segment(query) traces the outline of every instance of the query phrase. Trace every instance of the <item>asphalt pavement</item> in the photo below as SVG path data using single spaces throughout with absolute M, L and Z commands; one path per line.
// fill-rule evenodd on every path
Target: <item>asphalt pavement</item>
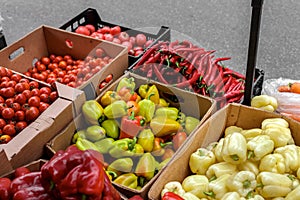
M 182 1 L 176 0 L 167 0 L 163 1 L 155 0 L 112 0 L 89 1 L 83 0 L 77 1 L 63 0 L 57 1 L 35 0 L 12 0 L 8 1 L 4 0 L 0 0 L 0 15 L 3 19 L 1 24 L 8 46 L 43 24 L 55 27 L 59 27 L 83 11 L 88 8 L 95 8 L 98 12 L 103 20 L 109 22 L 133 28 L 140 28 L 151 27 L 158 28 L 162 25 L 171 27 L 171 40 L 185 38 L 190 39 L 206 49 L 212 50 L 216 50 L 216 56 L 223 57 L 231 57 L 231 60 L 225 62 L 224 64 L 237 71 L 242 73 L 246 72 L 247 59 L 249 43 L 250 26 L 252 6 L 251 5 L 251 0 L 188 0 Z M 299 70 L 300 63 L 299 59 L 300 53 L 300 0 L 265 0 L 263 4 L 260 31 L 260 37 L 257 55 L 257 68 L 264 70 L 265 74 L 265 79 L 282 77 L 300 80 L 300 74 Z

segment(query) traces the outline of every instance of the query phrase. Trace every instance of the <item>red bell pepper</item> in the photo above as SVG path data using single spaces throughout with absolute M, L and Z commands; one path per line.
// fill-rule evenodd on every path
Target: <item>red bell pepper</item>
M 175 150 L 175 151 L 184 143 L 187 138 L 187 134 L 184 132 L 179 132 L 174 135 L 172 140 L 173 146 Z
M 185 200 L 183 198 L 176 194 L 172 192 L 167 192 L 163 195 L 162 200 Z
M 141 116 L 134 116 L 135 114 L 133 111 L 130 116 L 126 116 L 122 117 L 120 131 L 121 129 L 119 139 L 127 138 L 131 138 L 131 139 L 138 135 L 139 131 L 141 131 L 142 130 L 145 123 L 145 119 Z
M 121 198 L 120 194 L 118 192 L 113 186 L 109 178 L 105 172 L 104 175 L 104 187 L 102 195 L 102 200 L 120 200 Z
M 9 199 L 10 195 L 10 190 L 11 180 L 8 178 L 6 178 L 2 177 L 4 178 L 0 178 L 0 199 Z
M 24 175 L 18 177 L 11 181 L 10 190 L 13 199 L 24 200 L 30 199 L 45 200 L 50 200 L 54 199 L 46 192 L 41 183 L 41 173 L 40 171 L 38 172 L 31 172 Z

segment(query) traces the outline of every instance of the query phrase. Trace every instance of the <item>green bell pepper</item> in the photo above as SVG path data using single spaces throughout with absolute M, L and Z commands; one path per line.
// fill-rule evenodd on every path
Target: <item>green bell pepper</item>
M 187 134 L 190 134 L 198 125 L 200 121 L 200 120 L 194 117 L 188 116 L 185 119 L 185 129 Z
M 156 161 L 154 157 L 151 153 L 147 152 L 148 153 L 144 153 L 140 158 L 138 162 L 135 170 L 135 174 L 140 177 L 144 177 L 145 179 L 149 181 L 154 176 L 156 167 Z
M 117 184 L 124 185 L 122 186 L 128 187 L 134 189 L 136 189 L 138 185 L 138 177 L 133 173 L 126 173 L 124 174 L 123 174 L 117 177 L 113 182 Z
M 177 120 L 179 116 L 179 110 L 175 107 L 161 107 L 157 109 L 156 109 L 155 113 L 155 117 L 160 116 L 161 116 L 175 120 Z
M 114 102 L 105 107 L 103 113 L 104 111 L 104 115 L 109 119 L 113 119 L 121 117 L 125 115 L 127 115 L 127 105 L 125 101 L 123 100 L 118 100 Z
M 101 125 L 106 131 L 106 136 L 109 137 L 116 139 L 119 137 L 119 125 L 117 121 L 113 119 L 108 119 L 104 121 L 101 124 Z
M 150 122 L 154 115 L 155 111 L 155 103 L 148 99 L 144 99 L 138 102 L 138 104 L 140 109 L 138 113 L 138 115 L 143 116 L 145 118 L 145 122 Z
M 107 169 L 108 171 L 112 171 L 116 173 L 119 176 L 124 173 L 128 173 L 131 172 L 131 171 L 133 167 L 133 160 L 130 158 L 120 158 L 114 161 L 109 165 Z
M 72 139 L 72 143 L 75 144 L 79 137 L 80 138 L 85 139 L 86 138 L 85 134 L 85 130 L 81 130 L 77 131 L 73 136 Z
M 103 111 L 104 111 L 102 106 L 97 102 L 99 101 L 93 100 L 88 100 L 87 102 L 86 100 L 82 106 L 82 112 L 85 119 L 88 123 L 94 125 L 98 125 L 103 121 L 105 116 L 104 117 Z
M 126 87 L 131 89 L 131 91 L 134 91 L 135 87 L 135 82 L 134 77 L 127 78 L 125 77 L 121 79 L 117 86 L 116 92 L 117 90 L 117 92 L 120 91 L 121 88 Z
M 136 138 L 131 139 L 129 138 L 123 138 L 125 139 L 120 139 L 113 142 L 113 146 L 109 151 L 109 153 L 112 157 L 117 158 L 125 157 L 138 156 L 142 155 L 144 152 L 144 151 L 143 147 L 139 144 L 136 143 Z
M 166 118 L 162 116 L 160 116 L 153 118 L 150 122 L 150 126 L 153 132 L 156 137 L 161 137 L 166 136 L 172 133 L 176 133 L 181 129 L 181 125 L 175 120 L 168 118 Z
M 106 132 L 104 128 L 98 125 L 91 125 L 93 126 L 89 126 L 84 133 L 85 134 L 85 138 L 90 141 L 93 142 L 95 142 L 104 138 L 105 138 L 105 136 Z
M 98 141 L 94 143 L 97 147 L 98 151 L 103 154 L 108 153 L 108 152 L 113 146 L 113 142 L 116 141 L 112 138 L 105 138 L 103 139 Z
M 91 149 L 97 151 L 98 151 L 98 149 L 96 145 L 92 142 L 86 139 L 78 138 L 75 144 L 76 144 L 77 148 L 84 151 L 85 150 Z

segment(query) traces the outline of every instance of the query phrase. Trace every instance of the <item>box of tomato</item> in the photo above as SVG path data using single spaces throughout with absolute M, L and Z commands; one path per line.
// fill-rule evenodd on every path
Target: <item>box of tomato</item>
M 160 27 L 157 33 L 150 33 L 156 31 L 151 28 L 143 29 L 145 30 L 133 29 L 128 27 L 113 23 L 102 20 L 96 9 L 88 8 L 82 12 L 64 24 L 59 28 L 66 30 L 79 33 L 79 34 L 88 35 L 95 38 L 102 39 L 116 43 L 121 44 L 128 47 L 128 52 L 129 66 L 136 62 L 147 50 L 150 47 L 159 41 L 170 41 L 170 29 L 164 25 Z
M 93 148 L 103 153 L 107 168 L 106 168 L 112 175 L 113 183 L 120 192 L 128 197 L 139 195 L 145 198 L 151 186 L 177 150 L 185 146 L 185 142 L 189 140 L 201 124 L 210 117 L 215 110 L 216 106 L 214 100 L 209 98 L 162 84 L 128 72 L 121 77 L 107 88 L 93 101 L 86 101 L 82 107 L 82 114 L 76 118 L 59 134 L 46 144 L 46 148 L 50 157 L 56 152 L 62 149 L 66 149 L 69 145 L 74 144 L 83 149 L 88 148 Z M 129 151 L 117 149 L 122 146 Z M 127 91 L 130 87 L 131 92 Z M 129 144 L 128 148 L 124 147 Z M 154 100 L 151 96 L 155 96 Z
M 123 46 L 111 43 L 103 40 L 99 40 L 87 37 L 59 29 L 47 26 L 41 26 L 36 29 L 0 52 L 0 64 L 8 68 L 49 84 L 56 82 L 64 84 L 70 87 L 79 89 L 84 91 L 87 99 L 93 99 L 99 94 L 101 89 L 106 85 L 102 84 L 115 80 L 122 75 L 128 66 L 128 57 L 127 49 Z
M 185 148 L 180 149 L 176 156 L 161 174 L 151 188 L 148 194 L 148 199 L 162 199 L 162 194 L 172 189 L 182 196 L 196 196 L 200 199 L 213 197 L 219 199 L 233 191 L 237 196 L 247 198 L 246 195 L 256 194 L 252 197 L 261 199 L 276 198 L 283 198 L 294 189 L 292 182 L 288 177 L 295 177 L 294 181 L 299 181 L 299 177 L 294 176 L 292 173 L 300 167 L 299 162 L 291 168 L 291 163 L 295 163 L 299 156 L 298 150 L 300 142 L 299 134 L 300 128 L 300 123 L 283 115 L 235 103 L 231 103 L 216 112 L 213 116 L 203 123 L 190 140 L 186 144 Z M 235 182 L 243 172 L 247 179 L 244 175 L 242 182 L 251 181 L 251 186 L 243 188 L 246 190 L 238 190 Z M 280 184 L 286 181 L 290 188 L 286 187 L 284 191 L 273 192 L 267 189 L 270 187 L 277 187 L 277 182 L 281 177 Z M 292 160 L 287 159 L 292 155 L 296 155 Z M 284 154 L 290 151 L 292 153 L 293 149 L 295 154 Z M 260 188 L 259 184 L 265 186 Z M 279 160 L 275 159 L 278 155 Z M 280 165 L 284 168 L 277 167 Z M 277 180 L 273 182 L 270 180 Z
M 52 85 L 36 80 L 2 66 L 0 66 L 1 85 L 0 92 L 0 97 L 1 101 L 0 106 L 0 132 L 0 148 L 3 149 L 12 167 L 15 168 L 31 161 L 39 158 L 43 155 L 45 143 L 49 141 L 53 137 L 67 124 L 73 119 L 73 116 L 81 109 L 77 107 L 80 101 L 84 101 L 85 97 L 83 92 L 77 89 L 68 87 L 62 84 L 56 83 Z

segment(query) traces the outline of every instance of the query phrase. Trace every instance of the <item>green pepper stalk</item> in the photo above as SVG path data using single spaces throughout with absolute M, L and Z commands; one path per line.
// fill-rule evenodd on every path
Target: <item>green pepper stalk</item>
M 203 193 L 205 194 L 210 198 L 220 199 L 228 192 L 227 183 L 228 180 L 231 175 L 227 174 L 223 174 L 225 175 L 222 175 L 216 179 L 210 182 L 209 181 L 208 187 L 208 191 Z
M 154 104 L 158 105 L 160 101 L 159 99 L 160 99 L 158 90 L 156 86 L 157 85 L 153 85 L 149 87 L 147 92 L 144 98 L 147 99 L 152 100 L 150 101 L 154 102 Z
M 145 123 L 145 118 L 141 116 L 135 116 L 135 114 L 133 111 L 130 116 L 126 116 L 122 117 L 121 122 L 120 130 L 120 134 L 119 139 L 128 138 L 132 138 L 136 137 L 141 130 L 142 130 Z
M 248 193 L 253 192 L 254 192 L 255 189 L 257 184 L 256 180 L 256 176 L 253 172 L 247 171 L 240 171 L 235 174 L 232 175 L 229 179 L 227 186 L 231 191 L 237 191 L 242 197 L 246 197 Z
M 248 157 L 247 155 L 248 159 L 252 159 L 256 161 L 260 160 L 266 155 L 274 151 L 274 143 L 268 135 L 260 135 L 253 138 L 247 142 L 247 146 L 248 152 L 247 151 Z

